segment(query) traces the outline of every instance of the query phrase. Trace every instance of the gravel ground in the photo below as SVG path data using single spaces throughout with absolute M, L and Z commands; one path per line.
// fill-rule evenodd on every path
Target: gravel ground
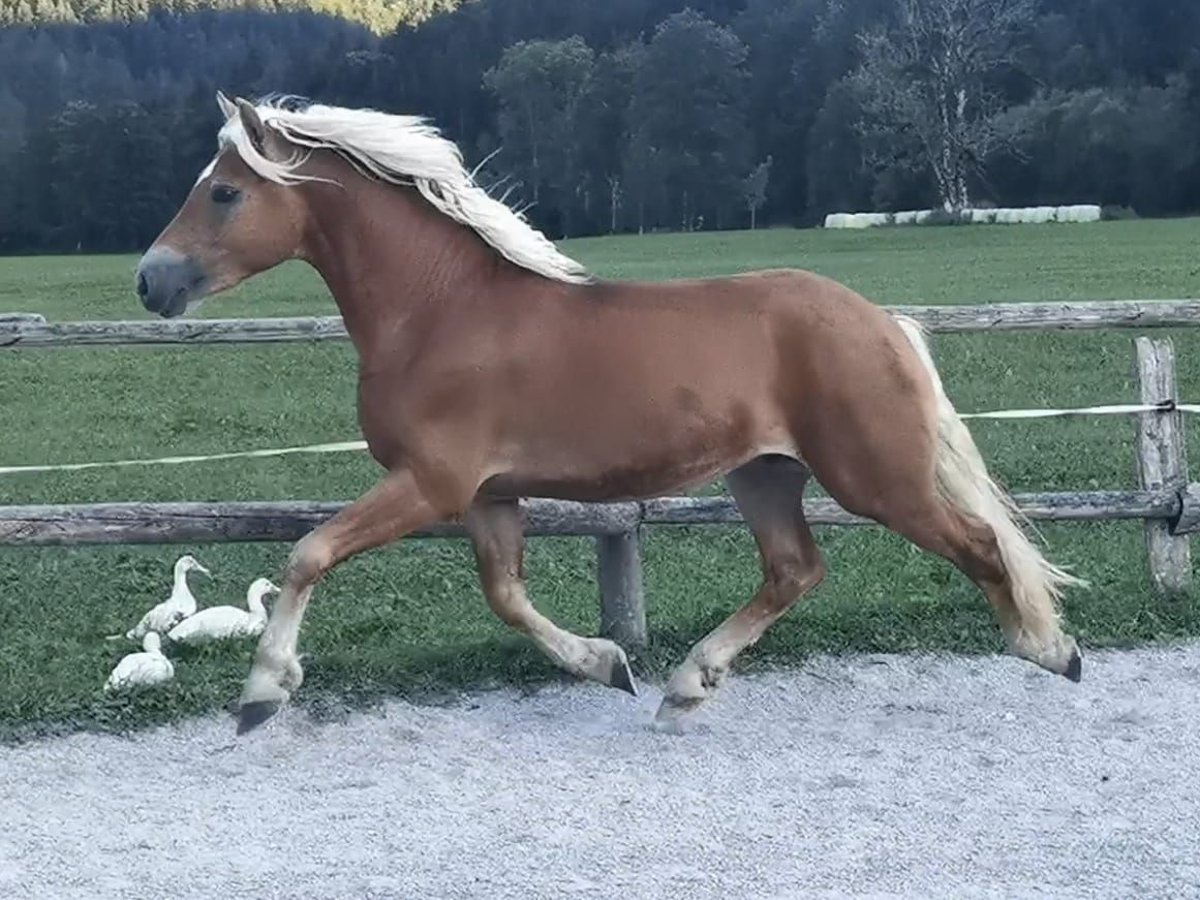
M 1010 658 L 860 657 L 814 660 L 802 669 L 733 678 L 687 733 L 669 736 L 648 727 L 661 693 L 645 685 L 638 700 L 594 685 L 564 685 L 523 696 L 513 691 L 487 692 L 439 708 L 395 702 L 337 723 L 315 724 L 298 709 L 235 742 L 232 718 L 215 717 L 125 737 L 83 735 L 0 749 L 0 898 L 52 898 L 498 898 L 1200 897 L 1200 645 L 1177 648 L 1088 654 L 1080 686 Z

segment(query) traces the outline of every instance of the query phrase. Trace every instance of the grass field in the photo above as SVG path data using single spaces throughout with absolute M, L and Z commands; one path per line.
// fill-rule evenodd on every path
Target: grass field
M 353 353 L 348 345 L 0 351 L 1 464 L 78 461 L 257 448 L 356 438 Z M 1200 219 L 1049 226 L 878 229 L 865 232 L 784 231 L 578 240 L 564 246 L 603 276 L 652 279 L 794 264 L 837 277 L 880 303 L 941 303 L 1016 300 L 1200 297 Z M 0 549 L 0 740 L 45 730 L 132 727 L 218 707 L 237 698 L 253 644 L 176 654 L 177 680 L 162 689 L 109 699 L 99 691 L 109 669 L 127 645 L 103 641 L 166 595 L 175 556 L 193 551 L 215 574 L 192 582 L 202 604 L 239 603 L 253 577 L 277 574 L 289 548 L 282 545 Z M 307 679 L 297 701 L 330 710 L 389 694 L 554 678 L 557 670 L 486 611 L 465 541 L 413 541 L 363 555 L 338 567 L 318 589 L 301 634 Z M 1002 650 L 1002 642 L 983 598 L 957 571 L 879 529 L 818 529 L 831 575 L 741 660 L 742 665 L 798 661 L 814 651 Z M 937 337 L 933 347 L 951 396 L 962 411 L 1134 401 L 1129 332 Z M 375 481 L 374 463 L 354 454 L 330 457 L 247 460 L 169 468 L 0 477 L 1 503 L 312 498 L 351 499 Z M 678 661 L 687 646 L 747 598 L 759 578 L 750 534 L 738 527 L 647 530 L 644 553 L 652 645 L 634 664 L 652 678 Z M 1043 526 L 1050 555 L 1094 582 L 1066 598 L 1067 621 L 1086 649 L 1200 634 L 1197 597 L 1168 603 L 1150 594 L 1140 524 Z M 1013 491 L 1135 487 L 1132 425 L 1121 417 L 971 423 L 992 471 Z M 39 312 L 53 320 L 141 318 L 131 287 L 132 257 L 0 258 L 0 310 Z M 527 565 L 532 596 L 545 612 L 568 628 L 592 634 L 599 623 L 590 540 L 531 539 Z M 281 315 L 336 312 L 320 283 L 306 268 L 290 264 L 203 306 L 199 316 Z M 1200 400 L 1200 334 L 1174 330 L 1184 399 Z M 1193 455 L 1200 431 L 1189 423 Z

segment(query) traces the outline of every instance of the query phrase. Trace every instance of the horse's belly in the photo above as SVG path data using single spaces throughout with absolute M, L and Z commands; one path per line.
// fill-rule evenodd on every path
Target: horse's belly
M 485 483 L 484 489 L 492 494 L 508 496 L 537 496 L 591 502 L 626 500 L 673 494 L 707 484 L 717 477 L 764 453 L 795 454 L 786 437 L 735 424 L 723 429 L 697 429 L 671 434 L 630 430 L 614 434 L 596 433 L 576 441 L 518 448 L 506 455 L 508 464 Z
M 727 467 L 710 463 L 676 467 L 669 471 L 617 467 L 592 472 L 546 473 L 516 471 L 496 475 L 486 481 L 482 489 L 484 493 L 499 497 L 543 497 L 584 502 L 609 502 L 675 494 L 707 483 L 724 472 Z

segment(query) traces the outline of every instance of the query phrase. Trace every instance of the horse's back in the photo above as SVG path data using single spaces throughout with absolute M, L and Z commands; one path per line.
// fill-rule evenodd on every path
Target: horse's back
M 612 304 L 631 303 L 644 309 L 667 305 L 692 314 L 702 314 L 705 307 L 713 306 L 726 313 L 735 315 L 748 309 L 757 312 L 779 312 L 789 317 L 796 314 L 815 317 L 817 324 L 830 323 L 831 314 L 836 320 L 859 317 L 879 322 L 888 316 L 883 309 L 846 285 L 830 277 L 803 268 L 772 268 L 703 277 L 669 279 L 661 281 L 596 281 L 583 289 L 595 302 Z

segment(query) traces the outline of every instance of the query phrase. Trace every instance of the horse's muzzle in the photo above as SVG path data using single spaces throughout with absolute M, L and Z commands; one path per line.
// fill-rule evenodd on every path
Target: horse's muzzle
M 135 284 L 137 293 L 145 309 L 166 318 L 178 316 L 186 310 L 189 301 L 201 291 L 205 281 L 204 269 L 192 259 L 166 247 L 157 247 L 150 250 L 143 256 L 135 272 Z

